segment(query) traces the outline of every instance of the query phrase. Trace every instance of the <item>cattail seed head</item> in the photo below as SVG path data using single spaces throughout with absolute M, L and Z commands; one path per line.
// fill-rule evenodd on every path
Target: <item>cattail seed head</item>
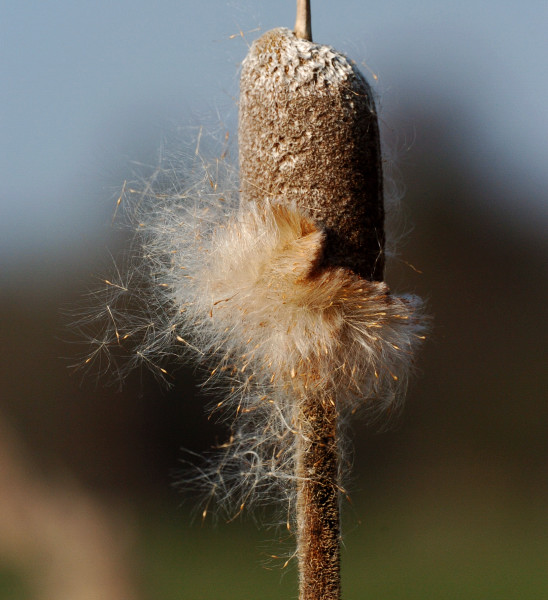
M 297 38 L 289 29 L 279 28 L 268 32 L 255 41 L 243 63 L 240 84 L 239 141 L 240 181 L 242 203 L 253 201 L 261 203 L 269 199 L 296 204 L 299 209 L 323 229 L 326 235 L 324 264 L 347 267 L 362 277 L 371 280 L 382 280 L 384 264 L 384 220 L 382 170 L 379 132 L 374 101 L 368 84 L 353 63 L 330 47 Z
M 371 90 L 355 66 L 335 50 L 298 38 L 285 28 L 268 32 L 254 43 L 242 66 L 239 132 L 239 191 L 226 147 L 211 160 L 203 153 L 204 141 L 184 160 L 169 160 L 141 185 L 124 186 L 123 203 L 137 236 L 128 277 L 106 279 L 105 304 L 98 318 L 104 320 L 104 330 L 93 338 L 93 349 L 85 364 L 114 349 L 129 346 L 131 367 L 143 363 L 163 378 L 168 358 L 190 356 L 207 367 L 207 383 L 225 395 L 212 409 L 229 422 L 232 433 L 215 458 L 197 470 L 196 483 L 205 487 L 234 516 L 245 505 L 281 498 L 294 508 L 298 481 L 296 448 L 311 441 L 310 428 L 318 409 L 334 435 L 341 422 L 361 408 L 374 417 L 394 409 L 403 397 L 416 349 L 425 330 L 419 298 L 393 295 L 382 280 L 384 263 L 383 195 L 379 132 Z M 338 503 L 337 468 L 331 478 L 333 507 Z M 341 442 L 332 443 L 334 456 Z

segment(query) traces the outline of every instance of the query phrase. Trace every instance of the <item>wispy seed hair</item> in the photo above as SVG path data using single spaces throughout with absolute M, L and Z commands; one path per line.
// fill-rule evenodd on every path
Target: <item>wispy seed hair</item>
M 165 357 L 191 357 L 207 368 L 206 384 L 217 390 L 213 410 L 230 423 L 231 433 L 227 443 L 218 448 L 213 459 L 196 470 L 195 481 L 232 514 L 253 503 L 271 500 L 273 496 L 294 502 L 295 444 L 306 433 L 299 425 L 295 405 L 295 397 L 335 403 L 340 420 L 359 410 L 373 418 L 397 410 L 404 395 L 415 349 L 425 334 L 419 298 L 392 295 L 385 283 L 362 279 L 347 268 L 321 266 L 326 234 L 293 205 L 281 205 L 276 197 L 260 204 L 240 202 L 231 166 L 222 159 L 206 162 L 198 157 L 182 175 L 170 167 L 159 171 L 139 188 L 127 186 L 123 202 L 136 232 L 131 271 L 126 280 L 106 280 L 108 296 L 101 314 L 108 325 L 101 339 L 95 338 L 95 352 L 128 342 L 133 344 L 128 365 L 147 364 L 160 376 L 166 375 Z

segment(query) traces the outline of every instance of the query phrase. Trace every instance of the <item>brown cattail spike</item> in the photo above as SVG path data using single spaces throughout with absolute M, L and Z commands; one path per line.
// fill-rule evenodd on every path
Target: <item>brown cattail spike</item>
M 326 231 L 325 265 L 346 266 L 367 280 L 383 280 L 384 218 L 382 172 L 379 131 L 375 107 L 370 88 L 358 69 L 343 55 L 329 47 L 298 38 L 288 29 L 281 28 L 269 31 L 255 41 L 243 63 L 240 85 L 239 144 L 241 202 L 273 200 L 295 204 Z

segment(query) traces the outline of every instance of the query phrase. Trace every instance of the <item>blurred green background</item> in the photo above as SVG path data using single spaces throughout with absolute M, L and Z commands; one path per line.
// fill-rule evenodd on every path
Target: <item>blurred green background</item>
M 344 503 L 343 594 L 344 599 L 537 599 L 548 597 L 547 295 L 548 291 L 546 180 L 510 128 L 524 116 L 503 106 L 509 130 L 493 132 L 484 112 L 462 101 L 458 90 L 469 83 L 463 61 L 461 81 L 428 80 L 429 60 L 414 53 L 415 67 L 425 78 L 417 80 L 398 61 L 404 54 L 401 41 L 398 55 L 380 66 L 381 114 L 385 145 L 397 159 L 398 174 L 390 167 L 389 189 L 406 186 L 399 214 L 390 216 L 390 226 L 400 237 L 398 253 L 388 265 L 387 280 L 398 292 L 414 292 L 426 298 L 434 327 L 421 353 L 402 419 L 389 431 L 379 432 L 358 421 L 353 425 L 354 467 L 350 483 L 351 503 Z M 78 306 L 89 288 L 112 271 L 112 259 L 126 242 L 110 225 L 116 194 L 132 169 L 126 159 L 153 163 L 166 121 L 186 118 L 185 108 L 172 112 L 151 105 L 151 115 L 166 111 L 161 129 L 153 119 L 135 128 L 136 116 L 116 125 L 116 143 L 80 183 L 67 187 L 68 201 L 83 203 L 79 213 L 45 226 L 47 243 L 26 236 L 33 210 L 11 222 L 17 194 L 2 197 L 14 243 L 2 250 L 0 305 L 2 317 L 0 355 L 0 596 L 4 600 L 62 599 L 218 600 L 297 597 L 295 561 L 284 568 L 285 533 L 258 527 L 250 516 L 228 523 L 203 523 L 194 510 L 195 500 L 174 486 L 185 449 L 201 453 L 223 436 L 223 429 L 208 420 L 191 370 L 180 370 L 172 391 L 162 390 L 149 372 L 133 373 L 120 391 L 93 374 L 83 377 L 67 368 L 81 349 L 73 345 L 64 309 Z M 236 6 L 220 3 L 219 23 L 232 9 L 262 29 L 292 23 L 293 3 L 275 10 L 261 1 L 252 12 L 244 2 Z M 319 42 L 343 40 L 357 61 L 364 53 L 357 32 L 330 37 L 329 3 L 317 2 Z M 237 65 L 247 46 L 226 45 L 239 26 L 224 22 L 219 46 L 226 75 L 235 85 Z M 368 54 L 376 57 L 387 51 L 376 28 L 402 18 L 384 11 L 377 21 L 367 22 Z M 430 37 L 421 38 L 421 17 L 431 23 L 430 3 L 423 4 L 408 27 L 407 47 L 429 44 Z M 524 4 L 520 35 L 526 39 L 526 24 L 547 13 L 535 3 Z M 484 80 L 473 84 L 486 95 L 481 109 L 505 103 Z M 481 71 L 499 74 L 496 55 L 484 52 Z M 196 77 L 206 79 L 200 94 L 219 92 L 199 68 Z M 112 142 L 106 127 L 99 142 L 90 143 L 93 152 Z M 450 43 L 446 51 L 456 64 L 463 58 Z M 341 14 L 333 25 L 336 31 L 350 16 Z M 180 25 L 183 32 L 193 28 L 189 15 Z M 460 33 L 447 14 L 443 26 Z M 366 23 L 365 9 L 349 3 Z M 481 21 L 489 41 L 489 18 Z M 511 30 L 510 8 L 502 3 Z M 205 42 L 219 39 L 209 30 Z M 103 168 L 116 151 L 114 164 Z

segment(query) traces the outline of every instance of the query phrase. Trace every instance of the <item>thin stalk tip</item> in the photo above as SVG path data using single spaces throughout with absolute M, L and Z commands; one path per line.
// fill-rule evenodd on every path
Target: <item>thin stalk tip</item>
M 297 0 L 297 9 L 296 20 L 294 30 L 295 37 L 311 41 L 312 41 L 311 22 L 310 0 Z

